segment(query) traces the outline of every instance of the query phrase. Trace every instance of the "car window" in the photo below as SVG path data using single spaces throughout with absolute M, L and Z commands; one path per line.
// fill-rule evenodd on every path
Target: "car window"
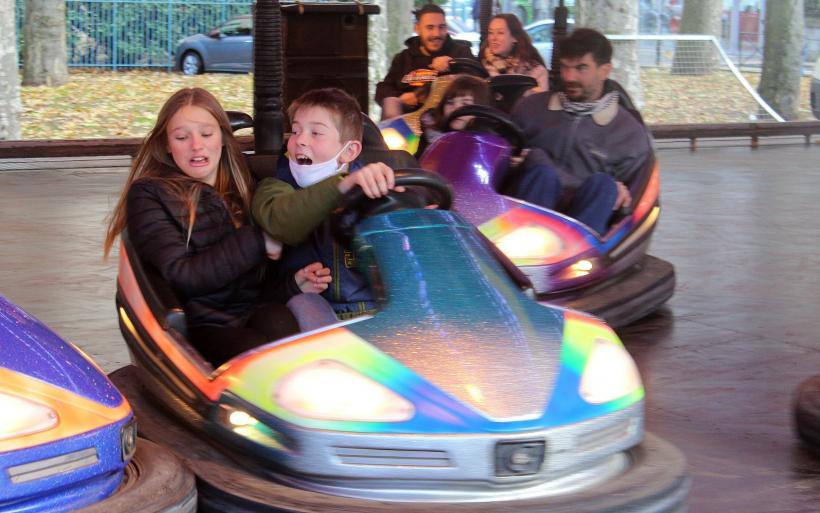
M 220 29 L 220 33 L 225 36 L 251 35 L 251 20 L 241 19 L 239 20 L 231 20 L 225 23 Z
M 239 23 L 237 30 L 238 30 L 238 35 L 251 35 L 252 31 L 252 19 L 241 19 Z
M 529 32 L 532 42 L 536 43 L 541 43 L 552 42 L 552 30 L 553 24 L 544 24 L 533 29 Z

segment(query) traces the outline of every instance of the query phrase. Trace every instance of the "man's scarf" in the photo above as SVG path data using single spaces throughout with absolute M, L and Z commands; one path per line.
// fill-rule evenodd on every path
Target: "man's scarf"
M 590 102 L 576 102 L 569 100 L 563 92 L 559 92 L 558 94 L 563 110 L 574 115 L 585 116 L 590 116 L 596 113 L 604 110 L 614 102 L 618 102 L 619 96 L 617 91 L 613 91 L 608 93 L 596 101 Z

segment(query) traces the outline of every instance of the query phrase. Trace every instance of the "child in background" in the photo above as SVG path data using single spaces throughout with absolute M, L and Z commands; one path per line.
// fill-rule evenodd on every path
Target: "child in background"
M 491 105 L 491 93 L 489 85 L 485 80 L 469 75 L 463 75 L 454 79 L 447 89 L 438 105 L 434 108 L 427 111 L 421 116 L 422 134 L 415 156 L 420 157 L 428 146 L 442 135 L 447 129 L 460 130 L 464 129 L 472 117 L 464 116 L 453 120 L 449 127 L 444 126 L 444 122 L 451 113 L 464 106 L 476 104 L 481 105 Z

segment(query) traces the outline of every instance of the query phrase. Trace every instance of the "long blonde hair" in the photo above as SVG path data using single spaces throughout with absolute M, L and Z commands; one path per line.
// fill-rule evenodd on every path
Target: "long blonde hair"
M 108 256 L 115 240 L 127 225 L 127 196 L 133 184 L 142 179 L 162 180 L 176 196 L 186 204 L 188 212 L 188 238 L 195 222 L 197 206 L 204 183 L 186 176 L 179 168 L 167 150 L 168 140 L 167 130 L 169 121 L 182 107 L 197 106 L 209 112 L 217 121 L 221 131 L 223 146 L 215 183 L 213 187 L 227 203 L 235 221 L 242 222 L 249 214 L 253 188 L 252 181 L 243 155 L 230 127 L 227 115 L 217 99 L 207 90 L 200 88 L 184 88 L 173 94 L 161 108 L 156 123 L 143 142 L 133 162 L 126 182 L 117 204 L 110 217 L 104 245 L 104 259 Z

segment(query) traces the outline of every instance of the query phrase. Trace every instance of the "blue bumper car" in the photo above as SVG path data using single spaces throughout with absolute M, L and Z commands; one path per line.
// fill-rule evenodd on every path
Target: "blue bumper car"
M 148 441 L 137 438 L 137 429 L 131 406 L 94 363 L 77 348 L 62 339 L 40 322 L 0 295 L 0 511 L 20 513 L 78 511 L 87 512 L 106 512 L 183 513 L 196 511 L 196 497 L 193 476 L 172 454 Z

